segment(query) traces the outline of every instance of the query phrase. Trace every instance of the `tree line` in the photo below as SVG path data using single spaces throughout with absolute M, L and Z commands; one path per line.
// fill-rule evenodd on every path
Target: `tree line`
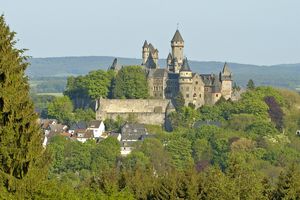
M 149 126 L 148 131 L 156 136 L 136 143 L 133 152 L 126 157 L 120 156 L 120 145 L 116 138 L 110 137 L 99 143 L 89 141 L 85 143 L 69 140 L 60 136 L 53 137 L 47 149 L 42 148 L 42 133 L 37 122 L 38 117 L 34 110 L 34 106 L 29 95 L 29 84 L 24 72 L 28 64 L 24 51 L 15 48 L 15 33 L 10 31 L 2 15 L 0 19 L 0 158 L 0 199 L 279 199 L 300 199 L 300 171 L 299 167 L 300 159 L 300 138 L 294 134 L 300 125 L 300 95 L 293 92 L 266 87 L 255 87 L 243 94 L 241 100 L 236 102 L 221 100 L 214 106 L 205 106 L 198 110 L 178 105 L 177 111 L 170 115 L 173 126 L 173 132 L 169 133 L 165 132 L 159 127 Z M 202 125 L 195 127 L 196 121 L 220 121 L 222 125 Z M 84 91 L 90 95 L 94 94 L 91 86 L 91 91 Z

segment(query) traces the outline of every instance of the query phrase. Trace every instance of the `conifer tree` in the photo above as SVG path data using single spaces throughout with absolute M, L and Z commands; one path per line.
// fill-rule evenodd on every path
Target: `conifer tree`
M 28 64 L 24 55 L 24 50 L 20 50 L 15 47 L 16 42 L 15 38 L 15 32 L 10 31 L 8 26 L 5 22 L 3 14 L 0 18 L 0 189 L 5 190 L 9 193 L 15 195 L 15 199 L 19 199 L 32 198 L 32 191 L 35 190 L 38 180 L 42 180 L 44 170 L 43 153 L 43 149 L 41 145 L 42 137 L 37 121 L 37 114 L 35 114 L 33 104 L 29 96 L 29 89 L 28 78 L 23 74 Z

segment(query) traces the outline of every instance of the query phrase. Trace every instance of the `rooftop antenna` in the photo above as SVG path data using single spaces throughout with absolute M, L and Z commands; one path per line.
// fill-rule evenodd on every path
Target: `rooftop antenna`
M 179 30 L 179 23 L 177 23 L 177 30 Z

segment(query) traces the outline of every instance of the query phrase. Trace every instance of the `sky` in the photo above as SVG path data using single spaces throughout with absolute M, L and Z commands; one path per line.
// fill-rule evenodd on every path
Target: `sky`
M 145 39 L 153 44 L 159 51 L 159 58 L 166 58 L 171 48 L 170 41 L 178 26 L 185 42 L 185 54 L 190 60 L 207 61 L 221 61 L 265 65 L 289 63 L 300 63 L 300 0 L 149 0 L 50 0 L 0 0 L 0 13 L 4 14 L 7 23 L 11 29 L 17 32 L 17 47 L 29 49 L 27 54 L 34 57 L 92 56 L 107 56 L 141 58 L 141 48 Z

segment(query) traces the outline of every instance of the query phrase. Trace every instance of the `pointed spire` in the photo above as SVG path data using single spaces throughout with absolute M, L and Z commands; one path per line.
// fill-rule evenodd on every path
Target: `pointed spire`
M 178 29 L 177 29 L 174 35 L 172 40 L 170 41 L 173 42 L 184 42 L 184 41 Z
M 169 53 L 167 59 L 168 60 L 172 60 L 172 55 L 173 54 Z
M 183 62 L 183 64 L 180 71 L 191 71 L 188 61 L 188 60 L 186 57 Z
M 148 48 L 148 44 L 146 39 L 143 45 L 143 48 Z
M 223 75 L 227 76 L 231 75 L 231 72 L 227 63 L 228 62 L 225 62 L 222 72 Z
M 146 67 L 152 69 L 150 68 L 155 68 L 153 69 L 157 68 L 157 66 L 154 60 L 152 53 L 150 51 L 148 58 L 146 62 Z
M 118 65 L 118 60 L 116 57 L 113 61 L 112 65 L 110 66 L 109 70 L 117 70 L 117 72 L 120 68 L 119 63 Z

